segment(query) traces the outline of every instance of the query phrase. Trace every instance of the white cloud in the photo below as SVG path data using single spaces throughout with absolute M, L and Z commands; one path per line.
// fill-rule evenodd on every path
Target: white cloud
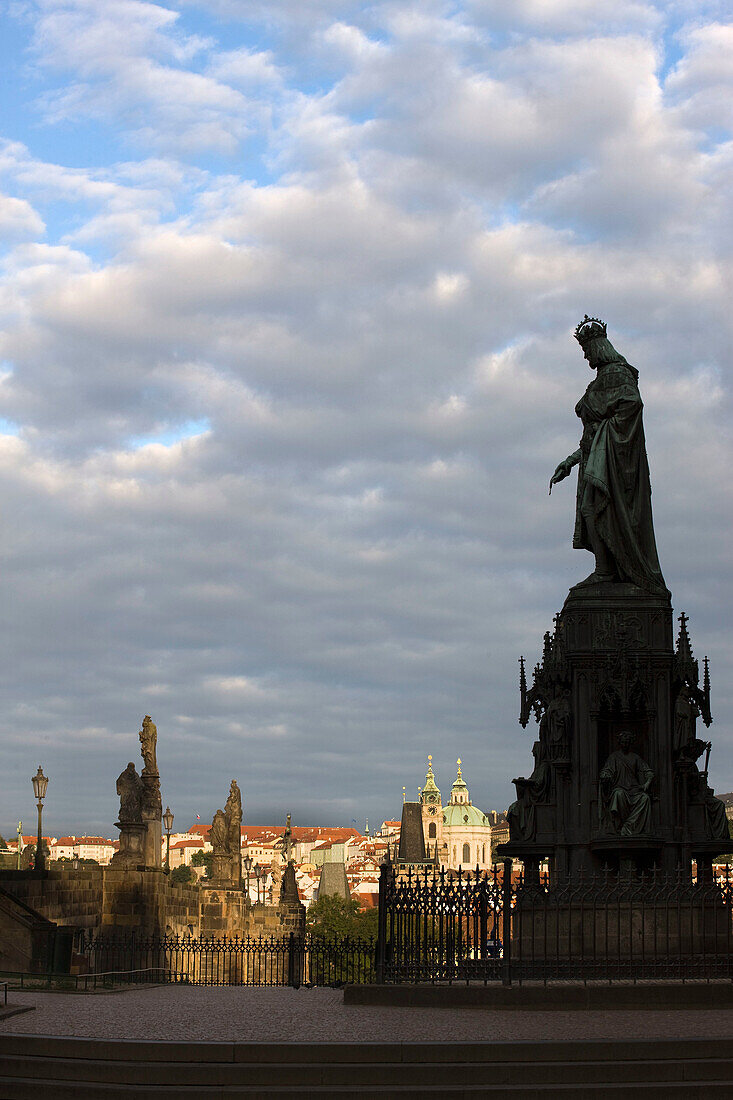
M 44 222 L 28 201 L 0 194 L 0 241 L 5 241 L 42 236 L 45 230 Z
M 725 127 L 730 138 L 733 127 L 733 24 L 712 23 L 704 26 L 690 26 L 679 34 L 686 48 L 681 59 L 666 80 L 665 89 L 673 102 L 679 103 L 682 116 L 689 124 L 718 131 Z
M 71 81 L 43 96 L 44 113 L 49 123 L 88 118 L 117 121 L 137 143 L 149 148 L 192 152 L 208 148 L 231 153 L 247 135 L 258 111 L 238 90 L 190 66 L 211 47 L 207 39 L 177 31 L 178 14 L 163 6 L 133 0 L 113 0 L 101 6 L 93 0 L 44 0 L 34 43 L 39 62 L 54 72 L 73 74 Z
M 726 125 L 724 33 L 710 18 L 682 31 L 680 62 L 661 85 L 667 18 L 660 5 L 571 3 L 502 5 L 206 4 L 212 38 L 196 32 L 196 6 L 47 0 L 38 10 L 35 73 L 53 87 L 50 103 L 90 140 L 87 154 L 60 158 L 49 137 L 67 132 L 58 121 L 0 145 L 0 174 L 19 230 L 0 268 L 0 418 L 18 425 L 18 435 L 0 434 L 3 606 L 16 629 L 6 632 L 4 720 L 10 750 L 0 793 L 12 819 L 29 751 L 43 750 L 70 828 L 79 804 L 101 825 L 114 819 L 114 778 L 135 747 L 138 716 L 153 706 L 165 775 L 181 815 L 215 809 L 232 774 L 239 774 L 251 816 L 279 805 L 320 821 L 371 794 L 370 817 L 394 815 L 403 782 L 418 782 L 425 752 L 443 762 L 473 756 L 472 797 L 484 808 L 507 804 L 511 776 L 527 766 L 529 739 L 517 738 L 514 675 L 520 650 L 532 661 L 569 585 L 590 568 L 571 547 L 572 488 L 546 494 L 554 465 L 578 444 L 574 405 L 589 375 L 570 333 L 583 312 L 607 316 L 614 343 L 641 371 L 660 554 L 677 605 L 692 613 L 695 647 L 714 653 L 717 729 L 728 723 L 733 649 L 728 636 L 730 469 L 731 150 L 718 129 Z M 96 776 L 96 795 L 79 786 L 74 729 L 99 731 L 84 740 L 84 772 Z M 716 739 L 719 785 L 730 788 L 733 751 L 722 734 Z M 240 158 L 241 139 L 255 127 L 262 150 Z M 129 138 L 144 131 L 149 157 L 130 154 Z M 204 144 L 237 156 L 200 158 Z
M 211 72 L 217 79 L 246 89 L 261 88 L 277 88 L 283 84 L 283 75 L 275 60 L 271 50 L 255 51 L 244 48 L 234 50 L 217 52 L 211 63 Z
M 647 32 L 657 29 L 664 19 L 659 5 L 641 0 L 620 0 L 610 6 L 602 0 L 518 0 L 510 5 L 497 0 L 471 0 L 469 6 L 476 19 L 493 27 L 499 26 L 517 30 L 564 35 L 635 30 Z

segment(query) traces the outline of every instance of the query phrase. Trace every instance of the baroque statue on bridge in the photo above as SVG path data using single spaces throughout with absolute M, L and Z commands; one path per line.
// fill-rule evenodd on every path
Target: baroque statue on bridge
M 144 793 L 143 783 L 135 768 L 135 764 L 131 761 L 117 779 L 116 790 L 120 798 L 119 823 L 124 824 L 142 824 L 142 809 Z
M 144 765 L 143 771 L 145 774 L 158 775 L 156 754 L 157 742 L 157 727 L 148 714 L 143 719 L 139 737 Z

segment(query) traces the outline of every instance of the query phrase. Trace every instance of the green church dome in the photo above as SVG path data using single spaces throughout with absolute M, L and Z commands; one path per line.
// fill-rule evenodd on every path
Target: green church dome
M 488 819 L 478 808 L 468 803 L 452 803 L 444 807 L 443 821 L 445 825 L 466 827 L 485 826 L 489 824 Z

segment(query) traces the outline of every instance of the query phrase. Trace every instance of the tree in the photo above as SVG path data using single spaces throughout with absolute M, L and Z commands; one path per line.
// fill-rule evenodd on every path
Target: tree
M 171 883 L 184 885 L 196 882 L 197 878 L 196 874 L 192 871 L 190 867 L 184 864 L 172 870 L 169 877 Z
M 7 849 L 7 843 L 4 837 L 0 833 L 0 848 L 5 849 Z
M 334 935 L 367 938 L 375 938 L 377 933 L 378 913 L 376 909 L 360 911 L 358 903 L 354 898 L 345 899 L 334 895 L 325 895 L 310 905 L 307 911 L 306 920 L 309 931 L 318 936 L 330 936 Z
M 203 849 L 200 849 L 191 856 L 191 866 L 203 866 L 205 869 L 205 878 L 210 879 L 212 875 L 213 859 L 213 853 L 204 851 Z

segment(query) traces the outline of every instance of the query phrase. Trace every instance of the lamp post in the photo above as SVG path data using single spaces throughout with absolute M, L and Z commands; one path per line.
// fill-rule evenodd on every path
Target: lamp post
M 249 894 L 250 882 L 250 874 L 253 862 L 251 856 L 248 855 L 243 858 L 243 866 L 246 876 L 246 893 L 247 903 L 249 906 L 250 900 Z
M 261 872 L 259 864 L 255 864 L 255 874 L 257 886 L 257 904 L 261 903 L 260 902 L 260 890 Z
M 42 816 L 43 800 L 45 797 L 49 780 L 43 773 L 40 764 L 36 775 L 32 777 L 32 782 L 34 795 L 37 799 L 38 819 L 38 824 L 36 854 L 34 864 L 34 869 L 40 871 L 45 871 L 46 867 L 45 862 L 45 854 L 43 848 L 42 823 Z
M 17 831 L 17 869 L 19 870 L 21 866 L 22 844 L 22 821 L 19 821 Z
M 163 822 L 166 833 L 167 842 L 166 845 L 166 851 L 165 872 L 170 874 L 170 836 L 174 820 L 174 816 L 170 810 L 170 809 L 167 805 L 165 813 L 163 816 Z

